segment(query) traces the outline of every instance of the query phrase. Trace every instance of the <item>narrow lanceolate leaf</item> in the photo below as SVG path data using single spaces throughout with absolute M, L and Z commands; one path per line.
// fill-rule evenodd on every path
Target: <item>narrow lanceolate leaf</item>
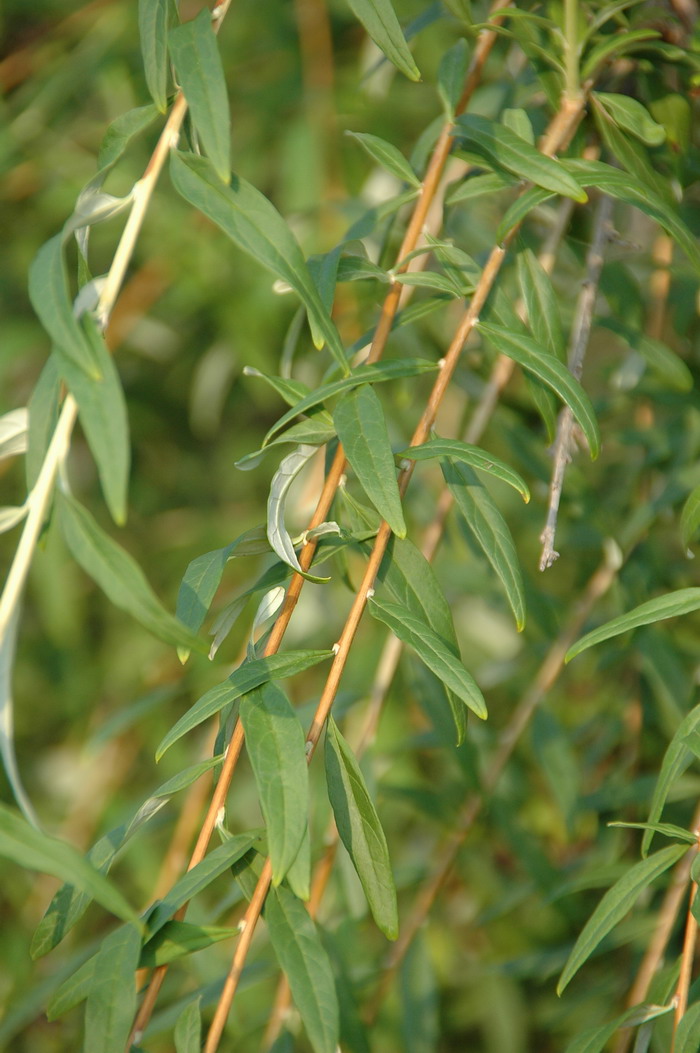
M 433 371 L 440 367 L 435 363 L 419 359 L 398 359 L 393 361 L 359 366 L 349 375 L 321 386 L 302 398 L 274 424 L 263 440 L 263 446 L 267 445 L 273 436 L 301 413 L 306 413 L 326 400 L 366 383 L 371 384 L 414 376 Z
M 297 856 L 306 830 L 308 818 L 308 769 L 305 750 L 305 736 L 300 722 L 293 708 L 280 688 L 269 682 L 248 693 L 241 699 L 240 716 L 246 736 L 246 745 L 255 777 L 262 811 L 265 819 L 273 876 L 273 884 L 278 885 Z
M 595 92 L 594 97 L 599 100 L 618 126 L 632 134 L 649 146 L 659 146 L 666 140 L 666 132 L 664 127 L 656 122 L 645 107 L 635 98 L 625 95 L 599 92 Z
M 568 650 L 566 657 L 567 662 L 590 647 L 635 628 L 669 618 L 679 616 L 700 609 L 700 586 L 675 591 L 639 605 L 631 611 L 612 620 L 585 635 Z
M 333 650 L 302 650 L 278 654 L 245 662 L 224 682 L 207 691 L 178 721 L 163 738 L 156 751 L 156 761 L 160 760 L 164 753 L 182 736 L 246 693 L 269 681 L 295 675 L 332 656 Z
M 675 1053 L 695 1053 L 700 1047 L 700 1003 L 696 1003 L 688 1008 L 680 1022 L 676 1034 Z
M 501 582 L 514 615 L 519 632 L 525 627 L 525 601 L 521 570 L 512 537 L 505 521 L 487 490 L 479 481 L 473 470 L 466 464 L 454 463 L 450 460 L 442 462 L 443 474 L 460 511 L 477 542 L 484 552 Z
M 143 573 L 132 557 L 104 532 L 86 509 L 70 497 L 58 493 L 57 498 L 60 524 L 66 542 L 75 559 L 115 605 L 131 614 L 136 620 L 157 637 L 170 645 L 190 648 L 206 654 L 206 645 L 163 607 L 148 583 Z
M 348 370 L 347 359 L 337 330 L 326 310 L 311 276 L 300 248 L 290 229 L 272 203 L 254 187 L 235 174 L 229 187 L 222 182 L 207 159 L 191 154 L 172 152 L 170 172 L 175 186 L 182 196 L 222 229 L 233 242 L 294 289 L 306 307 L 317 332 L 322 333 L 332 355 L 347 374 Z
M 60 355 L 54 351 L 47 360 L 31 395 L 28 404 L 29 418 L 28 443 L 25 461 L 27 489 L 32 489 L 39 474 L 58 419 L 61 387 L 61 382 L 58 366 Z
M 350 135 L 360 143 L 371 157 L 400 180 L 417 188 L 421 187 L 421 181 L 407 160 L 394 145 L 379 137 L 368 133 L 351 132 L 345 133 Z
M 348 0 L 348 4 L 355 15 L 381 50 L 392 63 L 411 80 L 420 80 L 420 72 L 411 54 L 390 0 Z
M 33 827 L 11 809 L 0 803 L 0 856 L 10 860 L 25 868 L 52 875 L 86 892 L 104 907 L 122 920 L 138 923 L 138 916 L 115 886 L 101 874 L 79 853 L 70 845 L 47 835 Z
M 687 548 L 700 526 L 700 485 L 692 490 L 684 504 L 680 521 L 681 536 L 685 547 Z
M 459 117 L 456 124 L 456 136 L 465 140 L 483 156 L 515 175 L 542 188 L 567 197 L 579 202 L 587 202 L 587 194 L 578 181 L 556 161 L 544 155 L 507 127 L 479 116 L 470 114 Z
M 411 611 L 400 605 L 371 598 L 369 602 L 369 610 L 373 617 L 387 625 L 401 641 L 412 647 L 427 667 L 479 717 L 486 720 L 487 710 L 483 696 L 476 683 L 442 637 Z
M 58 234 L 40 248 L 29 269 L 29 294 L 32 305 L 43 326 L 52 339 L 60 355 L 68 358 L 92 378 L 100 378 L 100 369 L 89 341 L 74 315 L 70 297 L 63 255 L 63 234 Z
M 310 1043 L 316 1053 L 336 1053 L 339 1037 L 339 1016 L 337 999 L 331 966 L 314 924 L 302 903 L 285 886 L 270 890 L 266 902 L 264 914 L 272 944 L 280 965 L 286 976 Z
M 15 800 L 26 820 L 38 829 L 39 822 L 30 800 L 23 786 L 17 761 L 14 740 L 14 707 L 12 689 L 12 684 L 20 609 L 17 605 L 11 615 L 0 642 L 0 752 L 5 776 L 8 781 Z
M 167 43 L 168 17 L 171 0 L 139 0 L 138 10 L 140 43 L 146 81 L 149 92 L 159 112 L 165 113 L 167 106 L 167 91 L 168 69 Z
M 372 914 L 379 928 L 390 940 L 398 936 L 398 918 L 396 893 L 385 835 L 355 756 L 338 730 L 333 718 L 329 716 L 325 744 L 325 764 L 328 793 L 339 834 L 350 856 L 362 884 Z
M 382 407 L 378 397 L 370 385 L 362 385 L 342 397 L 336 406 L 333 417 L 337 433 L 348 461 L 371 502 L 398 537 L 406 537 L 406 528 L 397 481 L 392 450 Z
M 674 1007 L 672 1003 L 666 1006 L 650 1005 L 641 1004 L 633 1007 L 606 1024 L 599 1027 L 587 1029 L 579 1033 L 567 1047 L 564 1053 L 602 1053 L 608 1042 L 619 1029 L 637 1027 L 650 1020 L 673 1011 Z M 692 1053 L 689 1049 L 684 1053 Z
M 686 769 L 697 752 L 693 747 L 694 739 L 697 735 L 700 724 L 700 705 L 693 708 L 683 719 L 676 730 L 665 752 L 650 804 L 648 822 L 653 827 L 661 817 L 668 796 L 675 782 Z M 647 856 L 655 830 L 651 828 L 645 831 L 642 843 L 642 855 Z
M 566 366 L 540 346 L 536 341 L 520 333 L 510 331 L 501 326 L 491 324 L 479 323 L 479 329 L 494 345 L 500 352 L 511 358 L 524 368 L 543 381 L 568 405 L 586 437 L 592 458 L 597 457 L 600 447 L 600 434 L 594 411 L 589 398 L 579 383 L 572 375 Z
M 565 345 L 557 298 L 549 276 L 531 249 L 526 249 L 518 253 L 517 261 L 518 277 L 521 291 L 526 305 L 528 325 L 536 341 L 552 354 L 560 359 L 564 357 Z
M 230 114 L 225 79 L 220 55 L 212 25 L 210 8 L 205 7 L 194 19 L 175 28 L 169 33 L 168 44 L 177 79 L 187 100 L 196 130 L 218 176 L 227 185 L 230 181 Z
M 522 477 L 505 462 L 479 447 L 454 439 L 435 438 L 415 447 L 410 447 L 397 455 L 415 461 L 448 457 L 494 476 L 517 490 L 528 503 L 530 499 L 530 491 Z
M 127 493 L 130 462 L 130 450 L 128 418 L 125 398 L 118 372 L 104 341 L 95 324 L 88 315 L 81 321 L 92 347 L 101 375 L 99 379 L 90 378 L 66 356 L 61 361 L 59 367 L 63 379 L 78 405 L 80 421 L 97 466 L 105 501 L 115 522 L 121 525 L 125 522 L 127 513 Z
M 199 950 L 206 949 L 214 944 L 236 936 L 241 931 L 237 928 L 202 926 L 174 920 L 166 923 L 143 947 L 139 961 L 139 968 L 153 968 L 170 963 Z
M 97 162 L 97 168 L 100 173 L 105 174 L 105 169 L 110 169 L 124 153 L 130 141 L 153 122 L 158 115 L 159 109 L 157 105 L 150 104 L 132 109 L 120 115 L 109 125 L 100 146 Z
M 93 977 L 86 1004 L 84 1052 L 91 1053 L 98 1049 L 103 1053 L 123 1053 L 134 1017 L 137 996 L 134 975 L 138 966 L 141 949 L 141 932 L 131 924 L 120 928 L 105 939 L 96 958 Z
M 469 63 L 469 52 L 466 40 L 460 39 L 443 55 L 439 66 L 437 84 L 438 92 L 443 103 L 448 120 L 454 120 L 455 111 L 463 91 Z
M 297 572 L 316 581 L 327 581 L 327 578 L 314 578 L 302 570 L 295 552 L 291 537 L 285 525 L 285 508 L 289 490 L 294 480 L 307 463 L 317 452 L 316 446 L 302 444 L 286 457 L 282 461 L 272 480 L 267 505 L 267 535 L 271 547 L 283 562 L 290 566 Z
M 628 913 L 639 894 L 683 856 L 689 850 L 683 845 L 671 845 L 637 864 L 627 871 L 604 896 L 578 938 L 567 961 L 558 984 L 557 990 L 560 995 L 570 981 L 604 938 Z
M 201 1047 L 201 997 L 186 1005 L 180 1014 L 176 1023 L 173 1036 L 176 1053 L 200 1053 Z

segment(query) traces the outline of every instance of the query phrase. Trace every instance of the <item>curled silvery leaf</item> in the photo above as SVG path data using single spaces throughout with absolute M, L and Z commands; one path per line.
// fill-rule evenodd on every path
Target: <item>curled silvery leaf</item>
M 96 309 L 103 289 L 107 279 L 107 275 L 102 275 L 93 279 L 81 288 L 73 303 L 73 310 L 74 316 L 78 319 L 84 314 L 92 312 Z
M 10 530 L 25 518 L 28 512 L 28 505 L 26 504 L 17 507 L 9 506 L 0 508 L 0 534 Z
M 278 586 L 265 593 L 257 609 L 251 630 L 250 639 L 250 647 L 254 657 L 254 652 L 257 632 L 266 622 L 275 617 L 285 599 L 285 588 Z
M 307 531 L 300 537 L 298 542 L 316 540 L 325 536 L 340 536 L 341 532 L 340 526 L 335 521 L 329 521 L 320 524 L 316 527 Z
M 28 418 L 28 410 L 23 407 L 11 411 L 0 417 L 0 459 L 9 457 L 25 452 L 27 448 Z
M 74 211 L 64 227 L 64 236 L 67 237 L 79 229 L 105 221 L 117 215 L 129 207 L 133 199 L 134 193 L 133 189 L 129 194 L 121 198 L 105 193 L 89 183 L 78 197 Z
M 301 470 L 317 451 L 317 447 L 306 444 L 302 444 L 282 460 L 281 464 L 272 481 L 267 506 L 267 536 L 272 548 L 283 561 L 299 573 L 303 573 L 295 552 L 292 540 L 285 526 L 284 519 L 285 504 L 290 486 Z

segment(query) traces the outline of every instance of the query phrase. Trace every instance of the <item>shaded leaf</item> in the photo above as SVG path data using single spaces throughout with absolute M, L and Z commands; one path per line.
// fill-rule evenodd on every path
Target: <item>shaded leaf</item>
M 173 1035 L 176 1053 L 200 1053 L 201 1045 L 201 997 L 187 1004 L 180 1014 L 176 1023 Z
M 305 304 L 317 332 L 322 333 L 330 351 L 345 373 L 349 372 L 346 355 L 336 328 L 323 305 L 300 248 L 290 229 L 270 201 L 254 187 L 239 176 L 234 175 L 230 186 L 223 184 L 206 158 L 174 151 L 171 157 L 171 177 L 178 192 L 223 230 L 233 242 L 294 289 Z
M 20 609 L 16 604 L 0 640 L 0 756 L 2 760 L 4 772 L 15 800 L 27 822 L 38 829 L 40 825 L 36 813 L 24 788 L 17 763 L 14 741 L 14 708 L 12 684 Z
M 674 1053 L 695 1053 L 700 1047 L 700 1002 L 688 1007 L 680 1022 L 676 1031 Z
M 345 394 L 339 401 L 333 415 L 337 433 L 348 461 L 368 497 L 376 509 L 398 537 L 406 537 L 406 528 L 397 481 L 393 455 L 382 407 L 378 397 L 370 385 L 362 385 Z
M 636 49 L 639 44 L 657 39 L 662 35 L 655 29 L 640 29 L 605 35 L 585 56 L 581 68 L 581 76 L 583 80 L 593 77 L 598 70 L 604 63 L 613 58 L 617 58 L 622 54 Z
M 86 1006 L 84 1047 L 85 1053 L 93 1053 L 96 1049 L 103 1053 L 123 1053 L 134 1017 L 137 995 L 134 975 L 138 964 L 141 948 L 141 935 L 139 929 L 130 925 L 121 927 L 105 939 L 96 958 Z
M 385 55 L 405 76 L 414 81 L 420 80 L 420 72 L 414 61 L 390 0 L 348 0 L 348 5 L 358 19 L 364 26 L 370 36 Z
M 355 756 L 330 716 L 327 723 L 325 745 L 325 767 L 328 793 L 340 837 L 351 858 L 361 882 L 372 914 L 380 930 L 390 939 L 398 937 L 398 915 L 396 893 L 385 835 Z
M 153 104 L 143 106 L 132 109 L 118 116 L 108 127 L 101 144 L 97 160 L 97 168 L 101 173 L 110 168 L 116 163 L 126 150 L 131 140 L 152 123 L 158 115 L 159 107 Z M 165 101 L 163 107 L 164 113 Z
M 442 637 L 411 611 L 400 605 L 370 598 L 368 602 L 369 610 L 373 617 L 387 625 L 401 641 L 412 647 L 428 668 L 480 718 L 486 719 L 487 711 L 483 696 L 476 683 Z
M 239 470 L 250 470 L 256 468 L 261 461 L 271 449 L 280 444 L 294 444 L 320 446 L 332 440 L 336 435 L 336 430 L 329 415 L 323 411 L 311 419 L 305 419 L 292 426 L 265 446 L 247 455 L 234 463 Z
M 642 356 L 656 374 L 669 388 L 680 391 L 690 391 L 693 386 L 693 376 L 685 362 L 662 342 L 634 329 L 618 319 L 610 317 L 597 320 L 596 324 L 612 332 L 632 349 Z
M 670 1012 L 674 1009 L 672 1004 L 664 1006 L 642 1004 L 629 1009 L 603 1026 L 584 1030 L 566 1047 L 565 1053 L 601 1053 L 609 1040 L 620 1028 L 639 1026 L 647 1021 Z
M 521 570 L 512 537 L 505 521 L 487 490 L 479 481 L 473 470 L 466 464 L 456 464 L 451 461 L 445 461 L 441 464 L 445 479 L 461 513 L 479 545 L 484 552 L 501 582 L 514 615 L 519 632 L 523 629 L 525 622 L 525 601 Z
M 466 40 L 460 39 L 443 54 L 438 70 L 437 86 L 439 94 L 444 106 L 446 117 L 450 120 L 454 119 L 456 109 L 464 89 L 469 63 L 469 53 Z
M 517 179 L 513 178 L 502 172 L 493 172 L 480 175 L 468 175 L 465 181 L 450 185 L 454 188 L 450 189 L 446 195 L 446 203 L 450 205 L 492 194 L 504 189 L 509 189 L 517 185 Z
M 647 855 L 653 839 L 654 829 L 662 813 L 669 793 L 673 785 L 682 772 L 687 768 L 692 759 L 694 751 L 692 747 L 693 735 L 697 733 L 700 722 L 700 705 L 693 708 L 683 719 L 678 726 L 665 752 L 654 788 L 648 816 L 649 829 L 645 831 L 642 843 L 642 856 Z
M 57 497 L 60 523 L 65 540 L 75 559 L 115 605 L 131 614 L 136 620 L 157 637 L 169 644 L 206 652 L 206 645 L 161 605 L 136 562 L 102 530 L 87 510 L 72 498 L 59 493 Z
M 639 894 L 683 856 L 688 850 L 686 846 L 671 845 L 630 868 L 603 897 L 578 938 L 562 972 L 557 988 L 560 995 L 572 978 L 590 956 L 601 941 L 628 913 Z
M 407 160 L 394 145 L 375 135 L 349 131 L 345 133 L 357 140 L 371 157 L 401 181 L 417 188 L 421 187 L 421 181 Z
M 530 499 L 530 491 L 522 477 L 505 462 L 479 447 L 458 440 L 435 437 L 418 446 L 410 447 L 400 452 L 398 456 L 418 461 L 422 460 L 447 457 L 467 464 L 474 468 L 484 471 L 506 483 L 518 491 L 528 503 Z
M 160 760 L 163 755 L 179 738 L 241 696 L 268 681 L 294 675 L 332 656 L 333 650 L 299 650 L 247 661 L 231 674 L 227 680 L 206 692 L 178 721 L 163 738 L 156 751 L 156 760 Z
M 27 445 L 27 435 L 29 424 L 28 410 L 24 408 L 19 408 L 4 414 L 0 417 L 0 459 L 13 457 L 26 451 Z
M 28 403 L 29 418 L 28 443 L 25 461 L 27 486 L 28 490 L 32 489 L 38 476 L 58 420 L 61 382 L 58 366 L 60 359 L 58 353 L 52 353 L 41 372 Z
M 157 108 L 161 113 L 165 113 L 167 106 L 168 58 L 167 51 L 167 42 L 170 0 L 139 0 L 138 9 L 140 43 L 146 81 L 149 92 Z
M 274 951 L 285 974 L 308 1037 L 315 1053 L 336 1053 L 339 1030 L 337 998 L 330 963 L 311 918 L 301 902 L 283 886 L 270 889 L 265 906 L 265 917 Z
M 690 613 L 700 608 L 700 587 L 677 590 L 642 604 L 627 613 L 615 618 L 585 635 L 568 649 L 566 656 L 567 662 L 592 646 L 640 626 L 651 624 L 657 621 Z
M 687 548 L 695 535 L 700 525 L 700 486 L 696 486 L 691 492 L 685 502 L 681 513 L 680 526 L 682 540 L 685 547 Z
M 228 184 L 231 180 L 230 141 L 230 113 L 223 67 L 213 28 L 211 10 L 206 6 L 195 18 L 173 29 L 168 35 L 168 45 L 178 81 L 187 101 L 198 135 L 215 171 L 224 184 Z
M 246 736 L 246 746 L 255 777 L 261 809 L 265 820 L 274 885 L 279 885 L 299 852 L 308 823 L 308 770 L 305 748 L 305 735 L 298 717 L 282 690 L 270 681 L 244 695 L 240 704 L 240 716 Z

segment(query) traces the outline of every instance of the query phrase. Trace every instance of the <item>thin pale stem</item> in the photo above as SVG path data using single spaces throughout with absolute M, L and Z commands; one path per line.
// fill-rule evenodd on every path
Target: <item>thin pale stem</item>
M 699 887 L 692 881 L 690 890 L 683 947 L 681 957 L 680 972 L 675 995 L 675 1008 L 670 1053 L 674 1053 L 677 1034 L 680 1023 L 686 1013 L 697 939 L 698 924 L 692 908 Z M 697 860 L 698 852 L 697 845 L 693 855 Z M 695 832 L 696 838 L 700 837 L 700 833 L 696 828 Z

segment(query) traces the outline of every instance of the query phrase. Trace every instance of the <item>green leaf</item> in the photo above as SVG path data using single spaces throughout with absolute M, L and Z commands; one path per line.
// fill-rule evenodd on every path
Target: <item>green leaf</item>
M 183 647 L 206 653 L 206 645 L 163 607 L 152 590 L 140 568 L 128 553 L 120 547 L 104 532 L 86 509 L 70 497 L 57 493 L 59 520 L 64 538 L 73 556 L 83 569 L 100 587 L 115 605 L 131 614 L 137 621 L 161 640 L 176 647 Z
M 300 848 L 286 875 L 286 881 L 289 887 L 298 898 L 304 901 L 308 901 L 310 897 L 311 871 L 311 841 L 308 823 L 300 847 Z
M 108 127 L 101 144 L 97 160 L 97 167 L 99 172 L 103 172 L 113 166 L 125 152 L 131 140 L 152 123 L 158 115 L 159 107 L 153 103 L 126 111 L 115 119 Z M 165 107 L 164 100 L 163 111 Z
M 413 648 L 427 667 L 481 719 L 487 719 L 487 710 L 483 696 L 476 683 L 442 637 L 411 611 L 400 605 L 370 598 L 369 609 L 371 615 L 388 626 L 400 640 Z
M 553 355 L 562 360 L 565 354 L 565 344 L 558 304 L 551 280 L 532 250 L 526 248 L 517 255 L 518 280 L 527 311 L 528 325 L 536 341 Z
M 134 1017 L 137 995 L 134 975 L 139 961 L 141 946 L 141 934 L 138 928 L 126 924 L 105 938 L 95 960 L 94 971 L 86 1004 L 84 1049 L 85 1053 L 94 1053 L 97 1049 L 102 1053 L 123 1053 Z
M 333 416 L 337 433 L 348 461 L 370 501 L 395 534 L 402 538 L 406 536 L 406 528 L 396 476 L 395 464 L 383 411 L 379 398 L 370 385 L 362 385 L 343 395 L 337 404 Z
M 453 298 L 464 294 L 460 290 L 456 289 L 453 281 L 446 276 L 437 272 L 427 271 L 402 272 L 395 274 L 395 280 L 401 284 L 406 285 L 430 288 L 447 293 Z
M 675 206 L 672 186 L 669 180 L 656 171 L 650 160 L 647 149 L 619 128 L 603 106 L 593 97 L 593 114 L 596 126 L 606 147 L 624 169 L 633 174 L 638 181 L 646 186 L 668 207 L 673 210 Z
M 165 113 L 167 106 L 168 67 L 167 40 L 170 4 L 171 0 L 139 0 L 138 9 L 141 50 L 147 87 L 156 107 L 161 113 Z
M 601 1053 L 609 1040 L 618 1030 L 624 1027 L 637 1027 L 648 1021 L 671 1012 L 674 1008 L 673 1004 L 663 1006 L 642 1004 L 633 1007 L 601 1027 L 591 1028 L 579 1033 L 576 1037 L 566 1048 L 565 1053 Z M 694 1053 L 689 1049 L 686 1053 Z
M 47 1019 L 50 1023 L 55 1020 L 87 998 L 92 984 L 97 957 L 95 953 L 63 982 L 50 999 L 46 1008 Z
M 474 468 L 486 472 L 511 486 L 521 494 L 526 503 L 530 501 L 530 492 L 528 486 L 519 474 L 505 462 L 479 447 L 458 440 L 435 437 L 418 446 L 410 447 L 400 452 L 397 456 L 417 461 L 445 457 L 467 464 Z
M 677 779 L 688 766 L 692 760 L 694 752 L 692 745 L 693 739 L 700 725 L 700 704 L 686 714 L 678 726 L 665 752 L 650 804 L 648 820 L 650 829 L 645 832 L 642 842 L 642 856 L 647 855 L 652 842 L 654 831 L 653 827 L 659 820 L 671 788 Z
M 301 445 L 283 459 L 271 482 L 267 505 L 267 536 L 271 547 L 283 562 L 308 579 L 317 582 L 326 582 L 331 579 L 315 577 L 302 570 L 301 566 L 294 550 L 294 545 L 285 524 L 285 507 L 290 488 L 295 479 L 308 462 L 318 451 L 317 446 Z
M 358 19 L 364 26 L 370 36 L 390 61 L 411 80 L 420 81 L 420 72 L 414 61 L 390 0 L 348 0 L 348 5 Z
M 375 135 L 349 131 L 345 133 L 357 140 L 372 158 L 401 181 L 417 188 L 421 187 L 421 181 L 407 160 L 394 145 Z
M 443 54 L 438 70 L 437 85 L 438 93 L 443 103 L 447 120 L 454 120 L 456 109 L 464 90 L 469 61 L 469 53 L 466 39 L 460 39 Z
M 398 936 L 398 913 L 395 888 L 385 835 L 355 756 L 338 729 L 332 717 L 329 717 L 326 730 L 325 749 L 325 767 L 328 793 L 340 837 L 351 858 L 362 885 L 373 916 L 380 930 L 392 941 Z
M 270 680 L 292 676 L 332 656 L 333 650 L 300 650 L 247 661 L 232 673 L 227 680 L 206 692 L 177 722 L 163 738 L 156 751 L 156 761 L 160 760 L 164 753 L 182 736 L 249 691 Z
M 222 941 L 238 936 L 241 932 L 238 928 L 206 926 L 197 925 L 186 922 L 173 920 L 168 922 L 150 939 L 144 944 L 139 961 L 139 968 L 155 968 L 172 962 Z
M 517 185 L 517 180 L 501 172 L 492 172 L 487 174 L 468 176 L 464 181 L 450 185 L 455 188 L 447 192 L 446 203 L 451 205 L 485 196 L 489 196 L 494 193 Z
M 685 502 L 681 513 L 680 526 L 682 540 L 685 547 L 688 548 L 700 525 L 700 486 L 696 486 L 691 492 Z
M 262 812 L 265 819 L 274 885 L 279 885 L 300 850 L 308 823 L 308 769 L 305 750 L 305 735 L 298 717 L 282 690 L 272 683 L 268 682 L 249 692 L 240 701 L 240 716 L 246 736 L 246 746 L 255 778 Z
M 612 620 L 585 635 L 567 650 L 565 661 L 569 661 L 590 647 L 606 640 L 643 625 L 651 624 L 657 621 L 690 613 L 700 608 L 700 587 L 693 587 L 674 591 L 640 605 L 631 611 Z
M 695 1053 L 700 1047 L 700 1003 L 696 1003 L 688 1008 L 680 1021 L 676 1033 L 675 1040 L 674 1053 Z
M 322 446 L 336 437 L 336 431 L 331 418 L 328 414 L 329 423 L 325 421 L 326 411 L 322 411 L 312 419 L 304 419 L 286 430 L 278 437 L 266 445 L 235 462 L 235 466 L 240 470 L 250 470 L 256 468 L 263 458 L 276 446 L 283 444 L 291 444 Z
M 234 175 L 230 186 L 224 185 L 205 158 L 190 154 L 172 152 L 170 170 L 174 186 L 182 196 L 222 229 L 233 242 L 294 289 L 306 307 L 317 331 L 322 333 L 331 353 L 345 373 L 349 372 L 346 355 L 336 328 L 323 305 L 300 248 L 290 229 L 270 201 L 254 187 L 239 176 Z
M 571 158 L 561 162 L 583 185 L 596 187 L 601 191 L 625 203 L 638 208 L 657 221 L 676 242 L 685 253 L 695 269 L 700 272 L 700 249 L 694 236 L 683 221 L 678 217 L 677 213 L 632 174 L 613 167 L 602 162 Z
M 16 756 L 14 741 L 14 707 L 12 687 L 20 609 L 18 603 L 11 613 L 0 640 L 0 754 L 5 774 L 15 800 L 26 820 L 38 830 L 40 825 L 34 809 L 22 782 Z
M 628 913 L 637 897 L 658 877 L 678 861 L 688 850 L 686 846 L 671 845 L 630 868 L 605 894 L 579 936 L 564 967 L 556 991 L 561 994 L 570 981 L 604 938 Z
M 423 932 L 419 931 L 413 939 L 401 964 L 399 979 L 401 1002 L 401 1031 L 403 1039 L 402 1053 L 434 1053 L 439 1048 L 441 1031 L 438 982 Z
M 63 234 L 57 234 L 40 248 L 29 269 L 29 296 L 33 307 L 43 326 L 52 339 L 61 357 L 68 358 L 91 378 L 100 379 L 100 370 L 90 343 L 74 315 L 69 293 L 63 253 Z
M 652 29 L 641 29 L 607 35 L 585 55 L 581 68 L 581 77 L 583 81 L 594 77 L 600 66 L 613 57 L 617 58 L 621 55 L 631 50 L 635 50 L 638 44 L 658 39 L 661 35 L 659 31 Z
M 305 396 L 280 418 L 268 431 L 263 441 L 263 446 L 268 445 L 272 437 L 300 414 L 308 412 L 312 408 L 332 397 L 366 383 L 370 384 L 415 376 L 440 368 L 434 363 L 420 359 L 397 359 L 390 361 L 356 367 L 350 375 L 323 385 Z
M 644 106 L 636 99 L 627 95 L 599 92 L 594 92 L 594 97 L 600 101 L 608 113 L 619 127 L 631 133 L 647 145 L 652 146 L 659 146 L 666 140 L 666 133 L 664 127 L 655 121 Z
M 186 1005 L 180 1014 L 176 1023 L 173 1035 L 176 1053 L 200 1053 L 201 1045 L 201 996 Z
M 69 844 L 49 836 L 36 829 L 11 809 L 0 803 L 0 855 L 25 868 L 52 875 L 72 885 L 85 892 L 116 916 L 125 921 L 139 923 L 137 915 L 116 887 L 101 874 L 78 852 Z
M 99 380 L 89 377 L 68 357 L 61 358 L 59 365 L 61 375 L 78 406 L 80 421 L 97 466 L 104 497 L 112 517 L 118 525 L 123 525 L 127 515 L 127 497 L 130 457 L 128 418 L 125 398 L 118 372 L 102 336 L 90 316 L 83 316 L 82 323 L 101 373 Z
M 569 197 L 578 202 L 587 202 L 587 195 L 576 179 L 567 172 L 558 161 L 544 155 L 507 127 L 479 116 L 469 114 L 457 118 L 455 136 L 467 141 L 483 156 L 515 175 L 553 193 Z
M 600 445 L 600 433 L 591 402 L 584 390 L 565 365 L 560 362 L 533 340 L 525 335 L 510 331 L 499 325 L 479 323 L 479 329 L 494 345 L 498 351 L 511 358 L 546 384 L 568 405 L 579 424 L 588 442 L 592 459 L 598 456 Z
M 48 359 L 38 379 L 28 403 L 29 425 L 27 440 L 27 450 L 25 459 L 27 487 L 30 491 L 36 482 L 58 420 L 61 384 L 58 366 L 60 361 L 59 353 L 53 353 Z
M 549 200 L 554 196 L 551 191 L 544 190 L 536 186 L 530 186 L 516 198 L 508 208 L 500 221 L 496 231 L 496 241 L 500 244 L 512 230 L 519 227 L 529 213 Z
M 523 582 L 516 550 L 508 527 L 489 493 L 468 465 L 445 461 L 441 464 L 445 479 L 461 513 L 479 545 L 484 552 L 501 582 L 514 615 L 518 631 L 522 631 L 525 623 L 525 603 Z
M 168 45 L 178 81 L 187 101 L 198 134 L 215 171 L 224 184 L 229 184 L 231 177 L 230 113 L 223 67 L 212 24 L 211 10 L 206 6 L 195 18 L 173 29 L 168 35 Z
M 272 944 L 280 965 L 286 976 L 297 1008 L 311 1045 L 316 1053 L 336 1053 L 339 1035 L 338 1006 L 331 966 L 312 920 L 301 902 L 285 886 L 269 890 L 264 912 Z
M 606 824 L 611 827 L 641 829 L 680 841 L 686 844 L 697 844 L 697 839 L 696 835 L 684 828 L 668 823 L 641 823 L 617 821 Z
M 167 923 L 178 910 L 234 864 L 238 860 L 259 840 L 259 834 L 254 832 L 234 836 L 210 851 L 206 857 L 177 881 L 168 893 L 165 899 L 157 903 L 147 920 L 148 935 L 150 939 Z

